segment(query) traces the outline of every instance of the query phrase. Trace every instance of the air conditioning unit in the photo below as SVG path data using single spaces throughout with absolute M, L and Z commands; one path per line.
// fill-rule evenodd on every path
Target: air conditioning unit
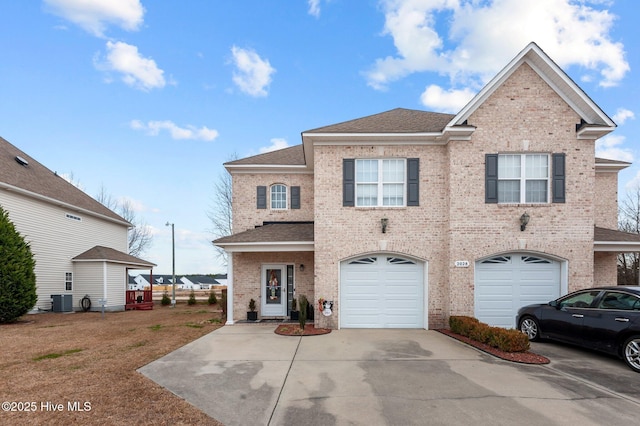
M 59 294 L 57 295 L 51 295 L 52 303 L 52 308 L 53 312 L 73 312 L 72 299 L 72 294 Z

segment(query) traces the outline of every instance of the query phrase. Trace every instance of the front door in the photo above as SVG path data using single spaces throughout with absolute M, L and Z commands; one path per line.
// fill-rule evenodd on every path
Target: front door
M 261 316 L 265 317 L 276 316 L 286 316 L 287 300 L 287 278 L 285 265 L 263 265 L 262 269 L 261 298 Z

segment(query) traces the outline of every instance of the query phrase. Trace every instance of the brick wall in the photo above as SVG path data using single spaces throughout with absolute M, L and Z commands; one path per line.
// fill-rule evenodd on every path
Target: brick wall
M 314 197 L 313 192 L 313 174 L 249 174 L 235 173 L 232 180 L 233 190 L 233 232 L 238 233 L 258 226 L 267 221 L 309 221 L 313 220 Z M 290 186 L 300 186 L 301 209 L 270 210 L 270 194 L 269 187 L 274 184 L 285 184 L 288 189 L 288 205 L 290 205 Z M 256 190 L 257 186 L 267 186 L 267 209 L 257 209 Z
M 595 205 L 594 141 L 576 139 L 575 126 L 581 119 L 528 65 L 523 65 L 473 113 L 467 123 L 477 127 L 471 141 L 452 141 L 447 146 L 402 144 L 345 146 L 318 146 L 314 147 L 315 169 L 315 270 L 316 296 L 339 302 L 339 262 L 354 256 L 379 251 L 400 253 L 428 262 L 428 296 L 429 328 L 444 327 L 449 315 L 474 315 L 474 268 L 454 268 L 454 260 L 474 262 L 485 257 L 511 251 L 528 251 L 568 260 L 568 285 L 570 290 L 592 286 L 594 269 L 593 236 Z M 484 204 L 484 165 L 486 153 L 525 153 L 566 153 L 566 204 L 522 205 Z M 390 208 L 364 208 L 342 207 L 342 158 L 379 158 L 383 157 L 420 158 L 420 207 Z M 339 306 L 334 306 L 336 315 L 315 320 L 321 326 L 338 327 Z M 525 232 L 520 231 L 519 218 L 526 210 L 532 218 Z M 384 217 L 389 219 L 387 234 L 381 234 L 380 221 Z
M 234 315 L 234 321 L 245 320 L 250 298 L 255 299 L 259 317 L 261 319 L 261 300 L 262 264 L 294 264 L 295 298 L 304 294 L 310 301 L 314 301 L 313 278 L 314 265 L 313 252 L 267 252 L 265 253 L 233 253 L 233 289 L 234 297 L 233 301 Z M 302 263 L 305 267 L 303 272 L 299 269 Z

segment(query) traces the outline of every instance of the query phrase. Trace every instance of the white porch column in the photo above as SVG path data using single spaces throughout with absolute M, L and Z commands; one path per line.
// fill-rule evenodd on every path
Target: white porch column
M 228 265 L 227 274 L 227 318 L 226 325 L 234 325 L 233 300 L 233 252 L 228 252 L 227 261 Z

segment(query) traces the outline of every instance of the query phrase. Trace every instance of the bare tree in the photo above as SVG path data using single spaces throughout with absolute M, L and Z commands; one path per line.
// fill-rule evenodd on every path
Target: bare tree
M 618 223 L 619 230 L 631 233 L 640 234 L 640 183 L 633 190 L 629 191 L 619 207 Z M 622 253 L 618 255 L 618 285 L 637 285 L 638 281 L 640 253 Z
M 232 234 L 232 177 L 226 170 L 219 175 L 218 179 L 214 182 L 212 204 L 207 213 L 212 225 L 212 233 L 215 239 Z M 226 252 L 218 247 L 214 246 L 218 257 L 222 259 L 225 265 L 227 264 L 227 256 Z M 236 160 L 239 156 L 235 152 L 228 161 Z
M 152 243 L 152 236 L 151 229 L 144 220 L 138 218 L 131 202 L 126 199 L 120 201 L 115 199 L 108 193 L 103 184 L 95 199 L 118 214 L 134 226 L 128 230 L 128 246 L 129 254 L 133 256 L 139 257 L 145 253 L 150 247 Z

